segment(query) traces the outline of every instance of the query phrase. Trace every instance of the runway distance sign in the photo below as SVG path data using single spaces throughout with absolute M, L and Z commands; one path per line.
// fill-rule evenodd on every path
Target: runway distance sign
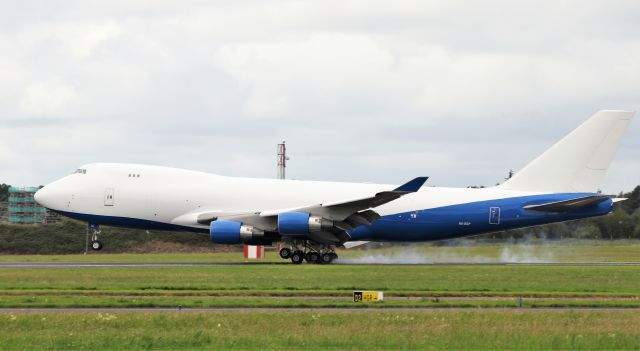
M 353 294 L 353 301 L 356 302 L 374 302 L 383 301 L 384 299 L 384 295 L 382 291 L 354 291 Z

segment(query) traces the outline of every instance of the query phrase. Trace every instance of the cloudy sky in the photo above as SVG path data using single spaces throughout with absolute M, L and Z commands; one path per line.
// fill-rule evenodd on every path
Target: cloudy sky
M 80 165 L 92 162 L 130 162 L 165 165 L 236 176 L 276 177 L 275 144 L 286 139 L 291 159 L 287 171 L 288 178 L 369 182 L 399 183 L 420 175 L 431 176 L 429 184 L 443 186 L 491 185 L 502 179 L 510 168 L 517 170 L 599 109 L 640 109 L 640 2 L 636 1 L 370 1 L 236 1 L 17 1 L 0 0 L 0 181 L 16 185 L 41 185 L 67 174 Z M 602 187 L 607 192 L 627 190 L 640 183 L 640 120 L 635 119 Z

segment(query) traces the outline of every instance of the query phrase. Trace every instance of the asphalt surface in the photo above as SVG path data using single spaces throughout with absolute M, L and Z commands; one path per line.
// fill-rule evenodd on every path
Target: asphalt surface
M 0 308 L 0 314 L 29 313 L 205 313 L 228 312 L 238 313 L 263 312 L 312 312 L 363 313 L 396 312 L 404 311 L 407 312 L 418 312 L 441 311 L 453 312 L 468 311 L 492 311 L 520 313 L 551 312 L 587 312 L 640 311 L 640 308 L 587 308 L 565 307 L 523 308 L 507 308 L 501 307 L 497 308 L 485 307 L 462 308 L 452 307 L 365 307 L 343 308 L 328 307 L 322 308 L 275 308 L 269 307 L 263 308 L 259 307 L 253 308 L 235 308 L 185 308 L 181 309 L 175 308 Z
M 47 268 L 70 267 L 178 267 L 183 266 L 187 267 L 192 266 L 237 266 L 260 265 L 284 265 L 293 264 L 287 261 L 281 262 L 240 262 L 218 263 L 194 262 L 176 262 L 172 263 L 154 262 L 143 263 L 139 262 L 0 262 L 0 268 Z M 353 265 L 416 266 L 503 266 L 640 266 L 640 262 L 581 262 L 559 263 L 550 262 L 546 263 L 537 262 L 533 263 L 475 263 L 461 262 L 439 263 L 382 263 L 378 264 L 374 263 L 338 263 L 331 264 L 344 265 Z

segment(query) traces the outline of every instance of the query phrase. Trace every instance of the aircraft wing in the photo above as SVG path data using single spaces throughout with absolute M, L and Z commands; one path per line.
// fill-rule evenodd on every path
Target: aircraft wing
M 372 196 L 342 201 L 332 202 L 302 207 L 260 212 L 261 217 L 277 216 L 281 212 L 305 212 L 328 219 L 336 221 L 342 221 L 358 211 L 374 208 L 392 201 L 410 193 L 417 192 L 429 177 L 418 177 L 392 190 L 379 192 Z
M 173 220 L 176 224 L 188 221 L 203 225 L 207 225 L 213 221 L 218 220 L 238 221 L 246 225 L 251 225 L 266 231 L 278 231 L 278 215 L 285 212 L 303 212 L 332 221 L 335 227 L 330 231 L 309 233 L 309 238 L 316 241 L 326 243 L 341 243 L 350 239 L 345 232 L 359 225 L 369 225 L 381 216 L 371 209 L 395 200 L 407 194 L 417 192 L 429 177 L 418 177 L 392 190 L 379 192 L 367 197 L 345 200 L 292 208 L 245 213 L 226 213 L 215 211 L 204 211 L 181 216 Z

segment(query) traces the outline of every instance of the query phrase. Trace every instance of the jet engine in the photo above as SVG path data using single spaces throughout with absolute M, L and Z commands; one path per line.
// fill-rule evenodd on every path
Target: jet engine
M 256 242 L 264 237 L 264 231 L 252 226 L 244 225 L 240 222 L 223 220 L 212 221 L 210 225 L 210 237 L 212 242 L 223 244 L 232 244 Z
M 329 231 L 333 226 L 333 221 L 317 216 L 313 216 L 305 212 L 283 212 L 278 215 L 278 231 L 284 235 L 304 235 L 312 232 Z

